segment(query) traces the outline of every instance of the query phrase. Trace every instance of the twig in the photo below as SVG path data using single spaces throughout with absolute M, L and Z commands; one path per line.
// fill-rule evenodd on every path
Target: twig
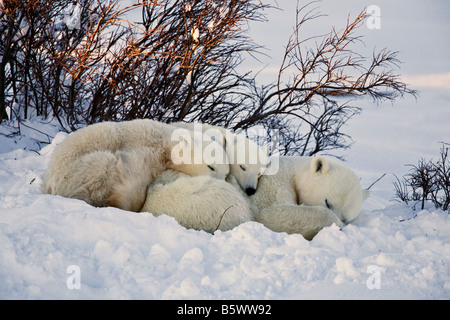
M 380 180 L 387 174 L 385 172 L 384 174 L 371 184 L 366 190 L 370 190 L 370 188 Z
M 219 227 L 221 223 L 224 216 L 228 210 L 234 206 L 235 205 L 232 205 L 230 206 L 225 210 L 221 216 L 218 224 L 214 231 L 211 233 L 213 233 L 218 230 Z

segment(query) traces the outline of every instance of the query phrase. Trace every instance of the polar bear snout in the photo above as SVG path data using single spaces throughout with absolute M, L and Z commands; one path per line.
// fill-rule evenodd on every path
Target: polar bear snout
M 249 196 L 250 196 L 256 193 L 256 189 L 252 187 L 248 187 L 245 189 L 245 193 Z

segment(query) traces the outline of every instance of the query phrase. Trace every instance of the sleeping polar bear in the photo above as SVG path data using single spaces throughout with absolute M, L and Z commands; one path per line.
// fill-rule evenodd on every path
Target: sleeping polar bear
M 209 177 L 202 179 L 186 177 L 181 174 L 163 173 L 148 190 L 146 201 L 142 209 L 157 215 L 164 214 L 175 217 L 178 222 L 185 227 L 212 232 L 216 230 L 228 230 L 246 221 L 256 220 L 275 232 L 300 233 L 307 239 L 311 239 L 323 228 L 334 224 L 341 227 L 357 218 L 361 211 L 364 200 L 368 197 L 368 192 L 362 189 L 356 175 L 338 160 L 317 156 L 319 157 L 280 157 L 278 171 L 274 174 L 261 176 L 258 183 L 258 190 L 250 197 L 242 191 L 234 176 L 229 175 L 227 179 L 229 184 Z M 234 185 L 236 189 L 231 189 L 229 185 Z M 225 218 L 227 223 L 220 224 Z

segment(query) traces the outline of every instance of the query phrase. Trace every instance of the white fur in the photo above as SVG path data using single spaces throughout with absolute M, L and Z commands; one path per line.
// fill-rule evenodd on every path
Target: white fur
M 253 195 L 256 191 L 258 187 L 258 182 L 261 175 L 263 175 L 269 163 L 268 150 L 267 148 L 260 146 L 253 141 L 241 135 L 227 135 L 226 148 L 227 155 L 230 160 L 230 174 L 235 177 L 237 182 L 242 190 L 248 195 Z
M 260 146 L 250 139 L 242 135 L 235 134 L 229 130 L 220 127 L 202 123 L 190 123 L 178 122 L 172 124 L 175 126 L 188 129 L 195 132 L 200 131 L 205 136 L 212 137 L 223 145 L 230 164 L 230 174 L 234 176 L 242 190 L 249 195 L 253 194 L 257 189 L 259 177 L 264 173 L 269 163 L 268 150 L 266 147 Z
M 362 189 L 356 175 L 339 161 L 335 159 L 320 157 L 279 157 L 279 171 L 273 175 L 263 175 L 259 180 L 259 186 L 256 193 L 248 199 L 259 209 L 255 211 L 255 219 L 274 231 L 303 234 L 307 238 L 311 238 L 321 229 L 334 223 L 341 227 L 357 218 L 361 211 L 364 200 L 368 197 L 368 192 Z
M 322 228 L 335 224 L 340 227 L 359 216 L 366 193 L 360 186 L 358 180 L 352 171 L 336 160 L 322 157 L 280 157 L 279 170 L 275 175 L 264 175 L 260 178 L 257 192 L 252 196 L 247 196 L 242 190 L 235 177 L 230 175 L 227 179 L 229 184 L 219 180 L 206 177 L 188 177 L 182 174 L 166 171 L 149 187 L 146 201 L 142 209 L 156 215 L 165 214 L 172 216 L 184 227 L 211 232 L 217 229 L 227 230 L 246 221 L 256 220 L 275 232 L 300 233 L 307 239 L 312 239 Z M 218 228 L 218 222 L 223 214 L 223 221 Z
M 250 199 L 257 204 L 264 207 L 281 204 L 300 204 L 312 206 L 320 206 L 327 207 L 327 202 L 332 209 L 339 217 L 342 221 L 347 223 L 356 219 L 360 212 L 364 201 L 367 197 L 367 191 L 363 190 L 356 175 L 351 170 L 338 160 L 321 156 L 311 157 L 281 156 L 279 159 L 279 169 L 277 173 L 273 175 L 263 175 L 259 181 L 259 187 L 256 193 Z
M 172 133 L 175 128 L 169 125 L 150 120 L 135 120 L 121 123 L 111 122 L 98 123 L 79 130 L 69 135 L 56 149 L 49 163 L 48 169 L 44 176 L 42 189 L 44 193 L 59 195 L 83 200 L 95 206 L 114 206 L 125 210 L 138 211 L 144 202 L 148 185 L 163 171 L 170 168 L 190 175 L 205 175 L 224 178 L 229 172 L 229 164 L 203 163 L 177 163 L 176 155 L 171 151 L 175 146 L 180 145 L 191 147 L 198 144 L 195 139 L 191 140 L 191 135 L 175 141 L 172 140 Z M 216 142 L 212 141 L 203 145 L 207 147 L 213 144 L 221 145 Z
M 254 220 L 247 201 L 239 192 L 235 187 L 225 181 L 206 176 L 191 177 L 179 172 L 171 170 L 167 170 L 160 175 L 148 188 L 146 201 L 141 210 L 149 212 L 157 216 L 164 214 L 174 217 L 179 224 L 187 228 L 206 231 L 212 233 L 217 230 L 225 231 L 229 230 L 242 223 Z
M 212 136 L 219 135 L 226 140 L 221 140 L 225 147 L 227 155 L 230 161 L 230 176 L 226 179 L 241 191 L 241 196 L 247 200 L 256 221 L 260 222 L 273 231 L 302 234 L 305 238 L 310 239 L 321 229 L 334 223 L 341 227 L 357 218 L 362 208 L 362 203 L 369 194 L 362 189 L 356 176 L 352 171 L 337 160 L 321 157 L 280 157 L 270 163 L 277 163 L 276 171 L 268 170 L 266 165 L 269 161 L 265 158 L 265 150 L 248 139 L 230 132 L 220 127 L 188 123 L 176 123 L 176 127 L 187 128 L 195 131 L 195 126 Z M 211 206 L 204 206 L 197 204 L 197 211 L 206 217 L 212 209 Z M 266 170 L 271 171 L 271 175 L 262 175 Z M 183 191 L 186 198 L 189 191 L 185 188 Z M 214 197 L 213 193 L 208 193 L 208 197 Z M 256 154 L 258 161 L 253 161 Z M 175 215 L 174 211 L 168 215 Z M 247 212 L 242 213 L 246 216 Z

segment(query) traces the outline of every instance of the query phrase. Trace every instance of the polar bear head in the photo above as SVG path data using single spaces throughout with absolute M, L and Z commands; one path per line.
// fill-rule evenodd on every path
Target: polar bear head
M 307 173 L 297 173 L 296 182 L 296 191 L 299 199 L 299 203 L 312 206 L 324 206 L 335 212 L 340 219 L 345 223 L 349 223 L 358 217 L 362 209 L 363 203 L 370 194 L 368 190 L 363 190 L 357 177 L 354 172 L 337 160 L 320 156 L 312 158 Z
M 177 171 L 184 173 L 190 176 L 208 176 L 223 179 L 229 174 L 230 168 L 226 154 L 221 143 L 208 136 L 196 136 L 186 129 L 175 129 L 172 135 L 172 141 L 177 141 L 172 144 L 170 159 L 171 163 L 170 168 Z
M 230 174 L 236 178 L 236 180 L 243 191 L 249 196 L 253 195 L 256 191 L 259 177 L 264 174 L 270 164 L 270 159 L 268 155 L 268 148 L 259 145 L 245 136 L 226 133 L 226 152 L 230 161 Z
M 210 141 L 212 140 L 218 142 L 226 152 L 226 156 L 229 164 L 230 174 L 235 177 L 242 190 L 248 195 L 253 195 L 256 191 L 259 177 L 265 172 L 270 163 L 268 155 L 268 148 L 260 146 L 256 143 L 245 136 L 236 134 L 232 131 L 218 126 L 197 122 L 175 122 L 170 125 L 179 128 L 174 131 L 181 132 L 180 129 L 189 130 L 196 138 L 203 137 L 203 140 Z M 210 146 L 215 147 L 218 145 L 214 144 Z

